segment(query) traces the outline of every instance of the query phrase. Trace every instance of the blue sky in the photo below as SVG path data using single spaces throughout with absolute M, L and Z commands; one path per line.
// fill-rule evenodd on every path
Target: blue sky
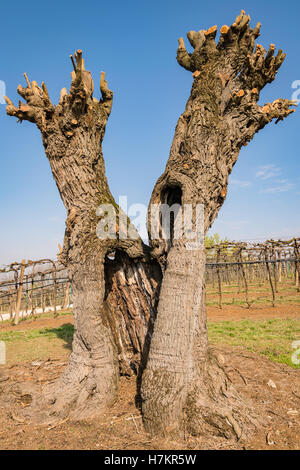
M 280 97 L 292 99 L 292 82 L 300 80 L 299 59 L 299 28 L 300 7 L 298 1 L 219 1 L 207 2 L 196 0 L 109 1 L 51 1 L 37 2 L 33 0 L 29 3 L 17 1 L 1 3 L 1 53 L 0 80 L 5 82 L 7 95 L 17 103 L 17 85 L 24 82 L 23 73 L 27 72 L 30 80 L 45 81 L 53 102 L 57 102 L 60 89 L 70 84 L 71 63 L 68 55 L 78 48 L 83 49 L 87 68 L 92 71 L 97 90 L 101 70 L 105 71 L 115 99 L 103 146 L 108 178 L 114 196 L 127 195 L 129 203 L 148 203 L 154 183 L 165 167 L 177 120 L 184 109 L 192 83 L 192 75 L 176 64 L 177 39 L 192 29 L 205 29 L 213 25 L 231 24 L 242 8 L 251 16 L 253 25 L 260 20 L 262 24 L 260 43 L 266 48 L 273 42 L 287 53 L 287 58 L 273 84 L 267 86 L 261 96 L 261 102 L 272 101 Z M 212 230 L 231 239 L 254 240 L 300 235 L 299 205 L 300 201 L 300 167 L 298 146 L 300 130 L 300 107 L 296 113 L 278 125 L 272 124 L 258 134 L 242 152 L 232 174 L 228 197 Z M 0 127 L 1 131 L 0 156 L 0 264 L 24 258 L 29 259 L 56 255 L 58 244 L 63 240 L 65 212 L 51 174 L 38 131 L 33 124 L 25 122 L 21 125 L 5 115 L 5 106 L 0 104 Z

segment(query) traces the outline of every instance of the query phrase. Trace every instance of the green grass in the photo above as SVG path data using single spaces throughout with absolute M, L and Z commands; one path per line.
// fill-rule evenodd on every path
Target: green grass
M 300 318 L 296 320 L 292 319 L 254 320 L 211 322 L 208 323 L 208 333 L 210 342 L 217 344 L 226 344 L 232 346 L 239 346 L 245 348 L 250 351 L 263 355 L 275 362 L 286 364 L 295 368 L 300 368 L 300 366 L 294 365 L 291 358 L 294 351 L 292 348 L 292 343 L 300 339 Z
M 31 362 L 35 360 L 46 360 L 51 357 L 52 358 L 67 360 L 71 349 L 74 330 L 73 324 L 67 323 L 59 327 L 52 328 L 50 327 L 41 329 L 29 329 L 21 331 L 0 331 L 0 341 L 6 341 L 6 357 L 8 365 L 18 364 L 22 364 L 26 362 Z
M 249 320 L 234 321 L 208 322 L 208 334 L 210 342 L 217 345 L 225 344 L 234 347 L 240 347 L 267 357 L 274 362 L 282 363 L 295 368 L 300 368 L 292 363 L 292 355 L 294 351 L 292 348 L 292 343 L 300 339 L 300 318 L 298 319 Z M 70 349 L 74 331 L 74 326 L 70 324 L 66 324 L 56 328 L 48 328 L 19 331 L 12 331 L 0 332 L 0 341 L 4 341 L 13 348 L 17 347 L 25 353 L 27 350 L 32 349 L 30 357 L 35 354 L 35 350 L 39 345 L 41 349 L 47 347 L 48 342 L 56 344 L 54 340 L 62 340 L 61 344 L 66 346 Z
M 42 338 L 47 338 L 51 339 L 54 338 L 58 338 L 62 339 L 68 343 L 72 341 L 74 330 L 73 324 L 66 324 L 56 328 L 52 328 L 36 329 L 20 331 L 12 331 L 0 332 L 0 341 L 10 342 L 21 341 L 27 342 L 33 339 Z

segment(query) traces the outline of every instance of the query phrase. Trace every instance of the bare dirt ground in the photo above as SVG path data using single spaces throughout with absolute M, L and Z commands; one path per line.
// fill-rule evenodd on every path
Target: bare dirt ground
M 210 306 L 207 307 L 207 315 L 208 321 L 228 321 L 248 319 L 253 320 L 261 320 L 279 318 L 283 319 L 290 318 L 300 318 L 300 304 L 286 304 L 284 305 L 278 305 L 274 307 L 262 305 L 258 306 L 251 306 L 250 309 L 245 306 L 227 305 L 222 308 Z
M 73 316 L 71 312 L 69 315 L 58 316 L 57 318 L 46 317 L 42 317 L 33 319 L 29 318 L 23 321 L 17 325 L 12 325 L 7 322 L 0 323 L 0 332 L 5 331 L 20 331 L 36 329 L 45 328 L 57 328 L 67 323 L 73 324 Z
M 66 365 L 70 349 L 56 342 L 56 348 L 49 350 L 49 357 L 36 361 L 20 361 L 0 367 L 0 449 L 108 449 L 112 450 L 123 449 L 184 449 L 188 450 L 213 449 L 300 449 L 300 371 L 285 365 L 273 363 L 268 359 L 240 348 L 225 346 L 215 348 L 224 355 L 228 375 L 237 389 L 243 394 L 251 399 L 267 418 L 265 423 L 250 440 L 230 441 L 222 437 L 210 438 L 197 438 L 188 435 L 180 440 L 171 437 L 167 439 L 153 439 L 144 431 L 140 411 L 135 405 L 136 383 L 135 378 L 121 378 L 119 398 L 115 405 L 101 418 L 80 422 L 63 421 L 54 426 L 39 426 L 23 420 L 21 411 L 30 404 L 30 396 L 25 393 L 26 385 L 34 385 L 38 388 L 57 379 Z M 248 309 L 236 306 L 226 306 L 221 310 L 214 307 L 208 307 L 208 317 L 210 321 L 277 318 L 300 318 L 300 305 L 282 305 L 276 308 L 268 307 Z M 72 323 L 72 315 L 65 315 L 55 319 L 51 318 L 42 318 L 34 320 L 27 320 L 16 327 L 5 324 L 0 325 L 0 331 L 20 331 L 43 328 L 53 328 Z M 271 379 L 276 388 L 267 385 Z

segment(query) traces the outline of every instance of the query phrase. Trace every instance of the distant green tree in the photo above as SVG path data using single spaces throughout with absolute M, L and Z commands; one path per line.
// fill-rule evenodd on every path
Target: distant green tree
M 221 239 L 220 235 L 217 233 L 213 234 L 215 235 L 207 236 L 205 238 L 205 246 L 206 248 L 210 248 L 216 245 L 229 243 L 229 241 L 227 237 L 224 238 L 226 239 Z

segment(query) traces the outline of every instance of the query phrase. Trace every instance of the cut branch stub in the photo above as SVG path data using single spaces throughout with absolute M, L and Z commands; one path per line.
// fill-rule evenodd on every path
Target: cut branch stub
M 108 89 L 107 82 L 105 79 L 105 72 L 101 72 L 100 83 L 100 91 L 101 89 L 102 98 L 101 102 L 105 104 L 104 105 L 108 112 L 110 113 L 111 108 L 112 104 L 113 97 L 113 93 L 112 91 Z
M 184 112 L 179 120 L 166 169 L 153 191 L 152 204 L 160 199 L 161 192 L 167 184 L 178 185 L 182 188 L 183 203 L 195 202 L 204 204 L 206 208 L 205 219 L 205 229 L 211 226 L 225 199 L 219 196 L 223 188 L 227 188 L 229 175 L 238 157 L 241 147 L 247 145 L 253 138 L 255 134 L 273 120 L 277 123 L 294 112 L 292 108 L 296 103 L 290 100 L 278 99 L 263 106 L 258 105 L 261 90 L 268 83 L 275 79 L 276 74 L 286 56 L 280 49 L 276 56 L 274 43 L 270 45 L 268 52 L 259 44 L 255 45 L 255 41 L 259 35 L 261 24 L 257 23 L 253 30 L 250 26 L 250 18 L 243 9 L 231 26 L 221 26 L 219 41 L 216 45 L 217 26 L 204 30 L 188 32 L 187 37 L 193 49 L 192 53 L 187 51 L 183 38 L 180 38 L 177 53 L 177 60 L 181 66 L 192 73 L 194 79 L 190 97 Z M 201 185 L 195 175 L 200 175 L 207 181 Z M 210 189 L 209 195 L 204 197 L 203 186 Z M 217 176 L 218 188 L 215 180 L 210 179 L 214 170 Z M 164 251 L 163 243 L 158 242 L 162 247 L 158 249 L 159 253 Z M 206 172 L 209 165 L 210 171 Z
M 8 115 L 17 117 L 20 122 L 24 120 L 36 123 L 40 130 L 45 134 L 57 121 L 54 117 L 56 114 L 60 116 L 64 115 L 65 121 L 71 121 L 86 115 L 89 110 L 99 117 L 98 122 L 106 122 L 111 111 L 113 96 L 113 92 L 108 89 L 106 80 L 102 89 L 102 100 L 99 101 L 93 98 L 94 86 L 93 80 L 90 72 L 85 70 L 84 61 L 81 50 L 77 50 L 75 54 L 70 56 L 74 70 L 71 73 L 72 80 L 69 94 L 65 87 L 61 90 L 59 103 L 55 108 L 51 103 L 45 83 L 43 82 L 40 88 L 34 80 L 31 84 L 26 72 L 24 75 L 26 82 L 26 87 L 19 85 L 17 90 L 19 94 L 25 101 L 25 103 L 20 101 L 18 106 L 15 106 L 9 98 L 5 98 L 7 105 L 6 111 Z M 69 123 L 65 122 L 64 127 L 69 127 Z
M 42 127 L 43 121 L 43 116 L 47 115 L 48 116 L 53 114 L 54 110 L 45 87 L 42 89 L 33 81 L 31 86 L 29 80 L 26 74 L 24 74 L 27 83 L 27 87 L 23 88 L 20 84 L 17 89 L 18 94 L 26 101 L 26 105 L 20 101 L 18 107 L 15 107 L 10 99 L 6 97 L 5 98 L 7 105 L 6 111 L 8 115 L 17 117 L 20 122 L 24 120 L 36 123 L 39 127 Z
M 82 50 L 79 49 L 74 55 L 74 58 L 70 55 L 74 70 L 71 72 L 72 84 L 70 92 L 78 96 L 82 95 L 83 98 L 86 93 L 86 99 L 92 99 L 94 89 L 94 85 L 92 77 L 90 72 L 85 70 L 84 64 L 84 60 L 82 57 Z
M 179 45 L 177 53 L 177 62 L 186 69 L 192 72 L 199 70 L 208 63 L 212 64 L 213 60 L 223 74 L 228 74 L 233 79 L 240 74 L 240 79 L 247 88 L 257 88 L 260 90 L 268 83 L 273 81 L 278 70 L 285 59 L 285 55 L 280 49 L 276 57 L 274 57 L 275 49 L 275 45 L 271 44 L 268 52 L 259 44 L 254 52 L 255 41 L 259 35 L 261 25 L 259 22 L 254 29 L 249 27 L 250 17 L 243 9 L 231 26 L 223 25 L 220 30 L 220 38 L 217 45 L 215 39 L 217 32 L 217 26 L 213 26 L 207 30 L 194 31 L 190 31 L 187 36 L 191 45 L 194 49 L 193 53 L 188 53 L 186 49 L 182 38 L 179 39 Z

